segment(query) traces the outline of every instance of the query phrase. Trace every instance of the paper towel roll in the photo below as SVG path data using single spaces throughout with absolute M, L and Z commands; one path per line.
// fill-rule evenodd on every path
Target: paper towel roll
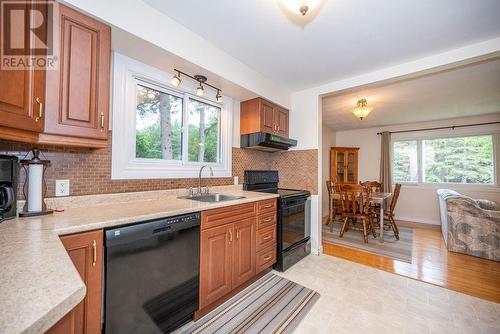
M 28 212 L 36 212 L 42 210 L 42 183 L 43 165 L 39 164 L 29 165 L 28 180 Z

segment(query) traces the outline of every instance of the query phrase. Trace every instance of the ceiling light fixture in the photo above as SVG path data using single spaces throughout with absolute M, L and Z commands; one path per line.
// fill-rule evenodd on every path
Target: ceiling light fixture
M 353 108 L 352 111 L 355 116 L 361 120 L 362 120 L 368 116 L 373 109 L 372 107 L 368 107 L 366 99 L 361 99 L 359 100 L 358 101 L 356 107 Z
M 280 0 L 283 5 L 289 10 L 295 14 L 304 16 L 308 13 L 312 12 L 321 2 L 323 0 Z
M 177 71 L 177 74 L 174 75 L 171 80 L 171 84 L 176 87 L 178 87 L 181 83 L 182 79 L 180 77 L 180 71 Z
M 208 86 L 217 92 L 216 93 L 215 98 L 217 102 L 222 103 L 222 90 L 219 88 L 207 83 L 207 77 L 203 75 L 196 75 L 192 76 L 188 74 L 177 69 L 173 69 L 176 73 L 171 80 L 171 84 L 176 87 L 180 86 L 182 80 L 181 75 L 186 76 L 200 83 L 196 90 L 196 94 L 199 96 L 203 96 L 205 92 L 204 86 Z

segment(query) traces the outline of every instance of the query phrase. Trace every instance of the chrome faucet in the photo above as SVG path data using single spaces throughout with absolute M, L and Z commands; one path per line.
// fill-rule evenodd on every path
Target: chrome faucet
M 208 167 L 210 170 L 210 175 L 213 176 L 214 176 L 212 167 L 207 165 L 205 165 L 201 167 L 199 171 L 199 175 L 198 190 L 198 194 L 200 195 L 202 194 L 201 185 L 202 172 L 205 167 Z

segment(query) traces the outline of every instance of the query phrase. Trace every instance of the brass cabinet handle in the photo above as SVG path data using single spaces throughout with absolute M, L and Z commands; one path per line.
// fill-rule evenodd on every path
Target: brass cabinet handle
M 236 229 L 236 238 L 238 241 L 239 237 L 239 229 Z
M 39 97 L 35 97 L 37 98 L 35 100 L 37 104 L 38 102 L 39 107 L 38 112 L 38 117 L 35 118 L 36 123 L 37 121 L 43 117 L 43 103 Z
M 269 255 L 265 257 L 264 256 L 263 260 L 266 261 L 270 260 L 272 257 L 273 256 Z
M 274 220 L 274 216 L 273 218 L 267 218 L 262 220 L 263 223 L 270 222 Z
M 100 113 L 101 123 L 101 133 L 104 129 L 104 112 L 102 112 Z
M 272 238 L 272 235 L 268 235 L 264 237 L 263 240 L 268 240 Z
M 229 242 L 232 242 L 233 240 L 232 230 L 228 230 L 229 236 Z
M 262 209 L 270 208 L 273 207 L 273 204 L 269 204 L 262 206 Z
M 96 240 L 93 240 L 93 245 L 92 243 L 93 251 L 93 259 L 92 266 L 95 267 L 97 260 L 97 244 Z

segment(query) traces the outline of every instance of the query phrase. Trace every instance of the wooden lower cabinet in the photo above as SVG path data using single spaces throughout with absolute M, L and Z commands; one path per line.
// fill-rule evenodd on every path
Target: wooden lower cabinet
M 102 292 L 103 231 L 99 230 L 69 235 L 60 238 L 72 261 L 79 273 L 87 289 L 85 298 L 72 310 L 51 328 L 46 332 L 52 334 L 94 334 L 101 333 L 101 316 Z
M 255 242 L 256 237 L 255 233 L 256 229 L 256 222 L 255 218 L 250 218 L 234 224 L 235 234 L 235 241 L 233 245 L 233 266 L 232 287 L 233 289 L 252 278 L 255 274 L 256 245 Z
M 233 259 L 232 244 L 233 224 L 228 224 L 202 231 L 200 237 L 200 308 L 203 308 L 228 293 L 232 290 L 232 257 Z
M 204 211 L 202 212 L 200 256 L 200 295 L 199 306 L 200 310 L 212 304 L 253 278 L 259 273 L 273 265 L 276 260 L 276 211 L 272 212 L 272 209 L 276 210 L 276 199 Z M 266 239 L 262 244 L 268 248 L 258 251 L 259 243 L 257 239 L 259 235 L 258 226 L 265 226 L 264 232 L 271 236 L 272 240 Z M 260 207 L 262 215 L 257 213 Z

